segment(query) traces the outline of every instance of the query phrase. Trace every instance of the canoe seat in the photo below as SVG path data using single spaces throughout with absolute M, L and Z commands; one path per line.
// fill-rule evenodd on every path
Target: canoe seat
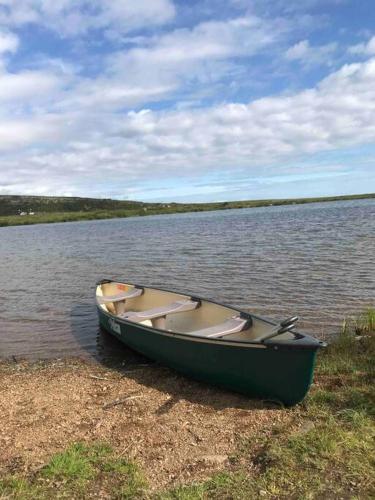
M 137 297 L 143 294 L 143 288 L 132 288 L 131 290 L 120 293 L 115 295 L 107 296 L 99 296 L 97 297 L 99 304 L 114 303 L 122 301 L 128 299 Z
M 139 322 L 151 319 L 153 328 L 165 329 L 165 319 L 167 315 L 179 313 L 193 310 L 200 306 L 200 301 L 187 299 L 188 300 L 179 300 L 164 306 L 154 308 L 147 310 L 137 312 L 133 311 L 128 311 L 117 315 L 121 318 L 132 321 Z
M 222 323 L 217 325 L 199 330 L 193 331 L 186 333 L 189 335 L 201 337 L 214 338 L 218 338 L 245 330 L 251 326 L 252 322 L 251 318 L 243 318 L 239 316 L 233 316 Z

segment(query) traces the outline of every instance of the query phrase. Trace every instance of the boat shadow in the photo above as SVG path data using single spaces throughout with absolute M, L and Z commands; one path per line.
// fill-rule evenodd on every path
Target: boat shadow
M 186 377 L 141 355 L 127 347 L 115 337 L 99 327 L 96 309 L 92 304 L 82 303 L 73 307 L 71 311 L 71 332 L 84 358 L 89 359 L 134 381 L 142 386 L 152 388 L 169 395 L 169 399 L 155 412 L 159 415 L 167 414 L 175 405 L 184 400 L 216 410 L 223 410 L 229 408 L 233 408 L 245 410 L 274 409 L 283 407 L 280 403 L 273 401 L 251 399 L 245 396 Z

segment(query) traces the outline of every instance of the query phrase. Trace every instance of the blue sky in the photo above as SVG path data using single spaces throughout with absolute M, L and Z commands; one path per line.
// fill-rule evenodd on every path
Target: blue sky
M 372 0 L 204 0 L 198 1 L 136 0 L 0 0 L 0 194 L 28 194 L 106 197 L 152 201 L 202 201 L 317 196 L 375 192 L 375 6 Z

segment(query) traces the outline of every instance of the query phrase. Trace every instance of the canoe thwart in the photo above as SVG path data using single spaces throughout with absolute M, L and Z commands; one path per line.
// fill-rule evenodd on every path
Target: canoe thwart
M 233 316 L 222 323 L 214 326 L 194 331 L 189 332 L 188 334 L 194 336 L 212 338 L 216 338 L 221 337 L 235 333 L 239 332 L 248 328 L 253 324 L 251 318 L 244 318 L 240 316 Z
M 165 306 L 158 307 L 143 311 L 135 312 L 137 311 L 129 311 L 122 313 L 118 315 L 120 318 L 132 321 L 138 321 L 151 320 L 157 318 L 164 317 L 170 314 L 174 314 L 188 311 L 196 309 L 200 306 L 200 301 L 196 300 L 179 300 Z
M 144 288 L 136 287 L 128 291 L 125 291 L 115 295 L 107 296 L 99 296 L 97 297 L 99 304 L 114 303 L 122 301 L 128 299 L 137 297 L 143 294 L 144 290 L 142 289 Z

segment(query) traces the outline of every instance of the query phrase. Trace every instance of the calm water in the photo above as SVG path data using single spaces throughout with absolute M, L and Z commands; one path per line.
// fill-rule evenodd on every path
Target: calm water
M 375 200 L 357 201 L 274 207 L 115 220 L 0 228 L 0 357 L 18 356 L 35 358 L 62 357 L 72 355 L 107 355 L 119 350 L 119 345 L 99 331 L 94 304 L 95 282 L 104 277 L 116 277 L 136 283 L 174 289 L 210 298 L 276 319 L 298 314 L 302 319 L 300 328 L 321 337 L 336 332 L 344 317 L 375 304 Z

